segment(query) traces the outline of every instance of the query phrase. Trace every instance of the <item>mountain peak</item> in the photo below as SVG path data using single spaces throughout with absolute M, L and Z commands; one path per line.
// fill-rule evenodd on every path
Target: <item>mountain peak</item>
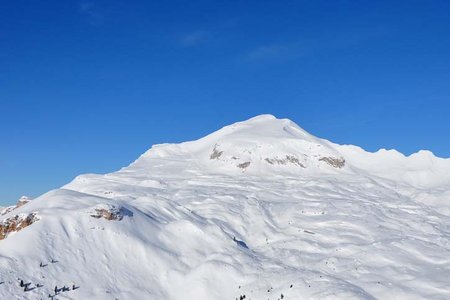
M 198 140 L 175 144 L 163 144 L 154 146 L 128 167 L 122 170 L 138 172 L 142 177 L 149 173 L 164 174 L 170 167 L 176 174 L 185 176 L 215 174 L 238 175 L 242 174 L 262 177 L 274 175 L 301 176 L 319 176 L 335 174 L 351 174 L 359 176 L 373 176 L 417 186 L 425 187 L 440 186 L 444 184 L 450 184 L 450 177 L 448 171 L 450 167 L 450 159 L 440 159 L 435 157 L 429 152 L 422 151 L 408 157 L 395 150 L 381 150 L 374 153 L 368 152 L 359 147 L 350 145 L 338 145 L 324 139 L 318 138 L 304 130 L 291 120 L 287 119 L 279 119 L 272 115 L 264 114 L 226 126 Z
M 169 159 L 184 164 L 195 165 L 200 171 L 216 173 L 249 173 L 254 175 L 287 173 L 291 174 L 335 171 L 345 166 L 345 159 L 324 140 L 314 137 L 289 119 L 278 119 L 272 115 L 264 114 L 226 126 L 198 140 L 179 144 L 159 145 L 153 147 L 136 162 L 132 166 L 146 167 L 153 164 L 152 159 Z
M 272 142 L 280 141 L 282 139 L 302 139 L 310 141 L 318 142 L 317 138 L 310 134 L 295 123 L 288 119 L 281 119 L 269 114 L 264 114 L 226 126 L 198 140 L 199 141 L 208 141 L 220 139 L 253 140 L 257 140 L 262 142 L 265 140 L 272 140 Z
M 262 121 L 273 120 L 277 119 L 274 115 L 270 114 L 261 114 L 242 122 Z
M 13 299 L 20 295 L 34 300 L 59 293 L 54 289 L 70 282 L 73 288 L 60 294 L 72 299 L 140 299 L 148 297 L 166 299 L 225 299 L 246 298 L 260 299 L 269 295 L 304 296 L 304 298 L 350 298 L 361 299 L 384 298 L 394 291 L 396 298 L 449 298 L 450 291 L 441 288 L 450 274 L 450 268 L 442 268 L 440 276 L 433 276 L 437 261 L 446 263 L 450 249 L 447 225 L 450 221 L 450 164 L 443 160 L 437 160 L 427 151 L 408 158 L 395 151 L 366 152 L 358 147 L 337 145 L 309 134 L 291 121 L 264 115 L 230 125 L 196 141 L 155 146 L 129 167 L 113 173 L 102 175 L 89 174 L 80 176 L 62 188 L 50 192 L 7 213 L 0 222 L 0 277 L 4 283 L 0 287 L 0 299 Z M 24 279 L 32 288 L 20 287 L 16 278 Z M 421 293 L 412 294 L 419 281 L 427 284 L 419 286 Z M 415 280 L 405 282 L 405 274 Z M 412 267 L 405 269 L 405 261 Z

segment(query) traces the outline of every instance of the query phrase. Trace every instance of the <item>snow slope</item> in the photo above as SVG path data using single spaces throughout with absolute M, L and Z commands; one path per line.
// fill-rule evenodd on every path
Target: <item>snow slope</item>
M 116 172 L 103 175 L 89 174 L 79 176 L 62 188 L 51 191 L 3 215 L 3 219 L 19 214 L 37 213 L 38 221 L 19 231 L 10 233 L 0 244 L 0 299 L 50 299 L 56 286 L 79 287 L 73 290 L 58 293 L 54 299 L 235 299 L 244 296 L 251 299 L 449 299 L 450 293 L 450 159 L 437 158 L 429 152 L 423 151 L 406 157 L 392 149 L 369 153 L 356 146 L 338 145 L 311 135 L 289 120 L 263 115 L 221 129 L 196 141 L 174 144 L 155 145 L 132 164 Z M 29 284 L 29 292 L 20 287 L 18 278 Z

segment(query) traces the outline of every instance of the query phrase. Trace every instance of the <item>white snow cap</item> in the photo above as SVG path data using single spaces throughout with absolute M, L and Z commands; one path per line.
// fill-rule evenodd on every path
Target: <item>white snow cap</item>
M 225 127 L 195 141 L 178 144 L 163 144 L 154 146 L 129 167 L 133 169 L 142 169 L 155 168 L 159 164 L 155 161 L 162 159 L 184 167 L 180 169 L 202 172 L 229 174 L 237 174 L 241 173 L 258 176 L 279 175 L 302 175 L 349 174 L 372 175 L 423 187 L 440 185 L 450 183 L 450 159 L 443 159 L 435 157 L 430 151 L 420 151 L 407 157 L 395 150 L 386 150 L 382 149 L 374 153 L 365 151 L 359 147 L 348 145 L 339 145 L 314 136 L 306 131 L 289 119 L 279 119 L 269 114 L 264 114 Z
M 55 286 L 79 287 L 58 293 L 57 299 L 220 299 L 279 299 L 449 299 L 450 205 L 449 160 L 437 158 L 429 152 L 421 152 L 407 157 L 393 150 L 381 150 L 373 154 L 355 146 L 341 146 L 313 136 L 289 120 L 263 115 L 227 126 L 199 140 L 177 144 L 155 145 L 130 166 L 113 173 L 81 175 L 64 187 L 49 192 L 0 216 L 0 273 L 0 299 L 39 299 L 54 295 Z M 30 284 L 28 292 L 18 285 L 21 279 Z M 19 216 L 31 216 L 18 223 Z
M 345 170 L 345 160 L 340 153 L 328 145 L 326 141 L 313 136 L 288 119 L 278 119 L 271 115 L 261 115 L 245 121 L 229 125 L 198 140 L 179 144 L 169 144 L 155 145 L 130 167 L 135 168 L 147 168 L 153 166 L 156 158 L 175 161 L 182 165 L 193 165 L 203 172 L 235 174 L 243 173 L 255 175 L 298 174 L 296 173 L 309 174 L 320 172 L 333 173 L 340 169 Z

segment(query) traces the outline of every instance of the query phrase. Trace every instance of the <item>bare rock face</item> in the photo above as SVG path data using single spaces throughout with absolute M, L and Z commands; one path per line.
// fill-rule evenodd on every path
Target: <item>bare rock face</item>
M 341 157 L 337 158 L 333 157 L 323 157 L 318 160 L 326 163 L 335 168 L 343 168 L 345 165 L 345 159 Z
M 18 201 L 16 204 L 16 208 L 18 208 L 30 202 L 32 199 L 26 196 L 22 196 Z
M 103 204 L 95 206 L 90 212 L 91 217 L 99 219 L 99 218 L 103 218 L 110 221 L 112 220 L 116 220 L 118 221 L 122 220 L 125 213 L 125 209 L 122 208 L 115 205 Z
M 32 199 L 26 196 L 22 196 L 15 205 L 4 208 L 0 211 L 0 215 L 5 215 L 10 212 L 30 202 Z
M 16 208 L 15 204 L 14 206 L 10 206 L 5 208 L 2 208 L 1 212 L 0 210 L 0 215 L 5 215 L 7 214 Z
M 36 212 L 32 212 L 34 213 L 25 214 L 21 214 L 13 216 L 10 217 L 0 222 L 0 240 L 4 239 L 12 232 L 17 232 L 39 220 L 39 219 Z
M 265 158 L 265 161 L 270 164 L 272 165 L 276 164 L 280 165 L 284 165 L 291 164 L 305 168 L 305 167 L 296 156 L 291 155 L 287 155 L 283 158 L 274 157 L 272 158 Z
M 219 145 L 215 144 L 213 151 L 210 156 L 211 161 L 212 160 L 215 159 L 219 159 L 219 158 L 223 153 L 223 151 L 219 151 L 218 146 Z
M 251 163 L 252 162 L 243 162 L 245 163 L 238 164 L 237 167 L 242 169 L 246 169 Z

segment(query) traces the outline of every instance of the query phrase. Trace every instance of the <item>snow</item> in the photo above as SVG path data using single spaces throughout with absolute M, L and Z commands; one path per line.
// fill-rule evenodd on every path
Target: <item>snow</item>
M 311 135 L 290 120 L 264 115 L 227 126 L 199 140 L 177 144 L 155 145 L 129 166 L 113 173 L 103 175 L 89 174 L 79 176 L 63 187 L 49 192 L 6 214 L 2 218 L 21 213 L 38 212 L 40 220 L 0 241 L 0 299 L 31 299 L 48 298 L 55 286 L 80 286 L 76 290 L 58 293 L 57 299 L 235 299 L 242 295 L 249 299 L 290 299 L 448 299 L 450 295 L 450 174 L 450 159 L 437 158 L 431 152 L 422 151 L 407 157 L 394 150 L 381 150 L 372 154 L 356 146 L 338 145 Z M 125 212 L 120 221 L 90 217 L 91 212 L 100 209 Z M 17 278 L 44 286 L 25 292 L 19 286 Z M 345 162 L 342 166 L 330 164 L 322 158 Z
M 32 198 L 27 196 L 21 196 L 17 202 L 16 205 L 9 206 L 5 208 L 6 207 L 0 207 L 0 216 L 8 213 L 23 205 L 27 204 L 28 202 L 32 200 Z

